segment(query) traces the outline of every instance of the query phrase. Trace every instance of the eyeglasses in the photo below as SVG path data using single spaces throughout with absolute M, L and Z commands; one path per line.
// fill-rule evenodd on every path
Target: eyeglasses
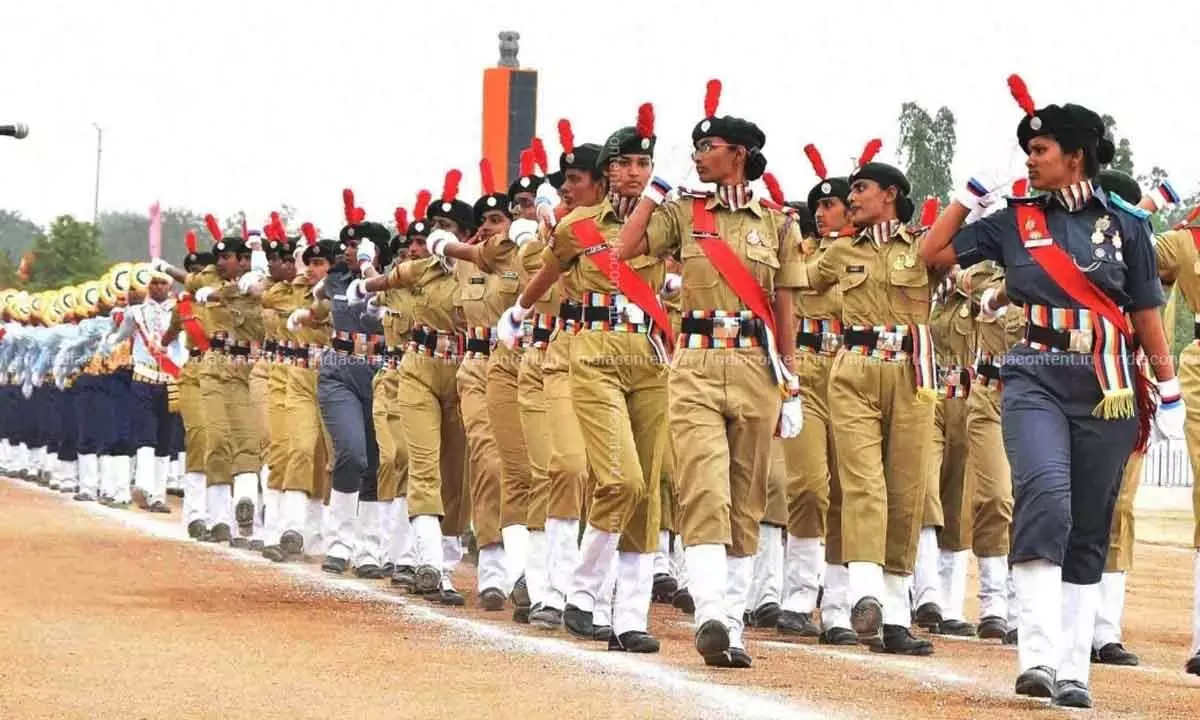
M 706 154 L 716 148 L 723 147 L 734 147 L 734 145 L 725 142 L 706 139 L 702 139 L 695 143 L 695 147 L 692 153 L 693 158 L 699 155 Z
M 522 197 L 513 200 L 510 204 L 510 211 L 515 212 L 519 209 L 528 209 L 534 207 L 535 202 L 532 198 Z

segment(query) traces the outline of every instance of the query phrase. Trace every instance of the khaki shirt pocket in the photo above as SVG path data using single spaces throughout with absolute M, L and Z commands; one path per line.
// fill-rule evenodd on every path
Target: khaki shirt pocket
M 712 265 L 703 251 L 694 241 L 683 243 L 680 250 L 680 260 L 683 267 L 682 276 L 686 287 L 698 289 L 705 289 L 715 287 L 721 280 L 718 270 Z
M 928 271 L 924 266 L 918 264 L 916 267 L 893 269 L 889 272 L 888 282 L 893 291 L 892 295 L 897 300 L 897 309 L 906 312 L 921 312 L 928 313 L 931 296 Z

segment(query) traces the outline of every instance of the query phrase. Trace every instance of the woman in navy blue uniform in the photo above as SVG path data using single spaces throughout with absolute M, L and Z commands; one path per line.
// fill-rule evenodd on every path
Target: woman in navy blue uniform
M 1155 407 L 1148 381 L 1132 359 L 1138 345 L 1150 359 L 1158 381 L 1160 423 L 1180 420 L 1184 410 L 1157 307 L 1164 302 L 1148 223 L 1108 197 L 1093 181 L 1102 165 L 1111 161 L 1115 150 L 1098 113 L 1077 104 L 1050 105 L 1037 110 L 1017 75 L 1008 82 L 1025 115 L 1016 131 L 1032 187 L 1043 193 L 1030 198 L 1009 198 L 1007 208 L 962 227 L 970 211 L 997 200 L 993 192 L 1012 178 L 972 179 L 930 230 L 920 250 L 925 262 L 934 267 L 968 266 L 988 258 L 1006 267 L 1006 291 L 997 300 L 1023 306 L 1027 321 L 1026 338 L 1011 349 L 1000 372 L 1003 383 L 1002 428 L 1014 485 L 1011 569 L 1019 606 L 1017 694 L 1051 698 L 1054 705 L 1091 708 L 1088 675 L 1091 642 L 1113 513 L 1124 465 L 1137 444 L 1144 443 Z M 994 312 L 997 302 L 987 297 L 983 313 Z

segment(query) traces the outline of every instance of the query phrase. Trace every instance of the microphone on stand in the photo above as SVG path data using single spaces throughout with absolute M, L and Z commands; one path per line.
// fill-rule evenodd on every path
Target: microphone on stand
M 17 139 L 22 139 L 28 136 L 29 130 L 27 125 L 23 124 L 16 124 L 14 125 L 0 125 L 0 137 L 4 136 L 13 137 Z

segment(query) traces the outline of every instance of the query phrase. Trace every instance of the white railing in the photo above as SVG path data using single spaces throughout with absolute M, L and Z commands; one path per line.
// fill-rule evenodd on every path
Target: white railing
M 1190 487 L 1193 483 L 1193 475 L 1185 441 L 1158 439 L 1150 444 L 1142 468 L 1141 484 L 1162 487 Z

